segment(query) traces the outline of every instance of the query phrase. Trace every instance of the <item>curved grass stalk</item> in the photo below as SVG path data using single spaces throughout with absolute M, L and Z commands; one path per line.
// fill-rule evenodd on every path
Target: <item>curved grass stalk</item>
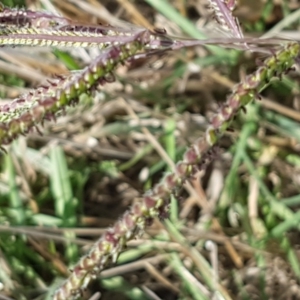
M 140 234 L 151 221 L 155 217 L 166 218 L 168 211 L 168 207 L 171 195 L 175 194 L 182 187 L 184 182 L 192 176 L 200 168 L 205 168 L 206 164 L 213 160 L 215 155 L 214 147 L 219 139 L 227 130 L 236 114 L 247 104 L 258 97 L 259 92 L 266 86 L 273 77 L 280 77 L 290 69 L 294 63 L 295 59 L 299 56 L 300 48 L 299 44 L 295 43 L 288 45 L 274 56 L 267 59 L 262 67 L 235 86 L 232 93 L 218 113 L 213 118 L 204 138 L 201 138 L 186 151 L 182 161 L 178 162 L 176 166 L 175 172 L 168 174 L 151 190 L 144 195 L 142 201 L 133 205 L 113 227 L 107 230 L 104 234 L 94 245 L 88 254 L 81 258 L 79 262 L 74 267 L 70 276 L 54 294 L 54 300 L 61 300 L 74 299 L 78 298 L 89 283 L 93 279 L 106 267 L 111 263 L 115 263 L 120 253 L 124 248 L 128 241 Z

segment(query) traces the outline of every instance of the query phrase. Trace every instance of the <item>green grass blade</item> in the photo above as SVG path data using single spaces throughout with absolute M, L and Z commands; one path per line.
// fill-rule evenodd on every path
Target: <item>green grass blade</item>
M 51 184 L 51 188 L 54 198 L 56 215 L 62 219 L 62 225 L 65 227 L 71 227 L 77 225 L 76 211 L 78 206 L 78 202 L 73 196 L 69 172 L 66 161 L 64 153 L 62 147 L 56 146 L 51 149 L 50 156 L 52 164 L 52 172 L 50 178 Z M 66 251 L 66 255 L 70 261 L 75 262 L 78 258 L 78 248 L 75 244 L 68 243 Z M 75 235 L 71 232 L 66 232 L 65 235 L 67 239 L 74 239 Z
M 26 218 L 25 216 L 24 205 L 19 193 L 19 188 L 16 181 L 16 174 L 13 162 L 12 156 L 10 155 L 6 155 L 5 158 L 6 171 L 8 175 L 9 191 L 9 196 L 10 214 L 12 218 L 14 223 L 19 225 L 24 224 Z

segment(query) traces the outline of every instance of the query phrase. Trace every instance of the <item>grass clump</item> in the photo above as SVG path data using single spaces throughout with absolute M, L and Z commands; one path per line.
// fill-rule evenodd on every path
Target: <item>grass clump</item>
M 236 7 L 234 1 L 209 1 L 223 36 L 209 30 L 209 24 L 200 29 L 195 24 L 203 24 L 212 19 L 206 5 L 187 3 L 148 0 L 142 3 L 118 1 L 114 7 L 91 1 L 65 4 L 57 1 L 38 3 L 25 9 L 0 7 L 0 43 L 5 46 L 0 52 L 2 77 L 1 92 L 5 102 L 0 104 L 0 143 L 2 148 L 0 187 L 0 293 L 7 299 L 94 299 L 114 297 L 118 299 L 295 299 L 300 298 L 298 246 L 299 214 L 298 95 L 298 80 L 299 42 L 290 35 L 299 25 L 290 17 L 298 12 L 293 1 L 281 5 L 270 3 L 256 7 L 243 2 Z M 289 31 L 289 39 L 284 38 L 284 25 Z M 262 14 L 249 17 L 257 8 Z M 269 38 L 255 38 L 258 34 Z M 243 31 L 238 19 L 243 20 Z M 124 19 L 136 25 L 128 25 Z

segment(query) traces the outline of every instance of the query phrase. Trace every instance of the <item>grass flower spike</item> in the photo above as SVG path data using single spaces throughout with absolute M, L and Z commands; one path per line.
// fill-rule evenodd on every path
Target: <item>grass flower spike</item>
M 133 37 L 128 37 L 127 42 L 118 46 L 114 46 L 106 50 L 83 71 L 62 79 L 58 79 L 57 82 L 50 82 L 48 86 L 42 86 L 35 91 L 24 95 L 20 98 L 14 100 L 11 104 L 0 107 L 1 116 L 0 131 L 0 144 L 4 145 L 9 143 L 21 134 L 26 134 L 34 127 L 42 123 L 44 119 L 54 117 L 56 113 L 62 110 L 68 105 L 75 104 L 78 100 L 79 96 L 83 93 L 89 92 L 95 85 L 105 81 L 105 76 L 114 70 L 116 66 L 135 54 L 144 47 L 148 40 L 148 32 L 144 31 Z

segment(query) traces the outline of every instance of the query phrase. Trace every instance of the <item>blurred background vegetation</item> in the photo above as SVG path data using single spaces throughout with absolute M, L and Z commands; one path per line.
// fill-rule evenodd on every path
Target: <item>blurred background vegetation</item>
M 205 132 L 210 118 L 236 82 L 256 69 L 267 55 L 241 52 L 218 47 L 204 48 L 196 47 L 165 54 L 119 67 L 115 73 L 116 81 L 97 90 L 93 96 L 82 95 L 79 106 L 70 108 L 54 122 L 44 124 L 42 136 L 36 132 L 14 142 L 0 158 L 0 299 L 50 299 L 58 283 L 68 276 L 69 269 L 101 234 L 104 230 L 115 222 L 122 213 L 171 168 L 171 163 L 180 159 L 185 149 Z M 220 142 L 221 153 L 205 172 L 200 173 L 191 181 L 192 189 L 181 191 L 177 198 L 172 199 L 169 221 L 156 220 L 140 239 L 132 241 L 116 265 L 103 273 L 84 294 L 85 299 L 98 299 L 99 291 L 105 299 L 300 299 L 300 197 L 299 193 L 300 181 L 300 108 L 299 72 L 295 71 L 280 80 L 273 81 L 263 93 L 262 100 L 247 107 L 247 114 L 241 114 L 235 121 L 233 128 Z M 147 0 L 143 1 L 113 0 L 33 0 L 21 1 L 5 0 L 4 5 L 35 10 L 46 10 L 62 14 L 77 22 L 88 24 L 99 23 L 126 26 L 130 23 L 147 28 L 165 28 L 169 34 L 199 38 L 225 35 L 218 30 L 205 0 Z M 0 48 L 0 85 L 1 103 L 6 103 L 17 96 L 54 76 L 83 68 L 99 53 L 99 49 L 76 49 L 12 48 Z M 300 3 L 295 0 L 239 0 L 236 12 L 246 36 L 286 36 L 299 40 Z M 209 265 L 212 274 L 205 274 L 202 267 Z

